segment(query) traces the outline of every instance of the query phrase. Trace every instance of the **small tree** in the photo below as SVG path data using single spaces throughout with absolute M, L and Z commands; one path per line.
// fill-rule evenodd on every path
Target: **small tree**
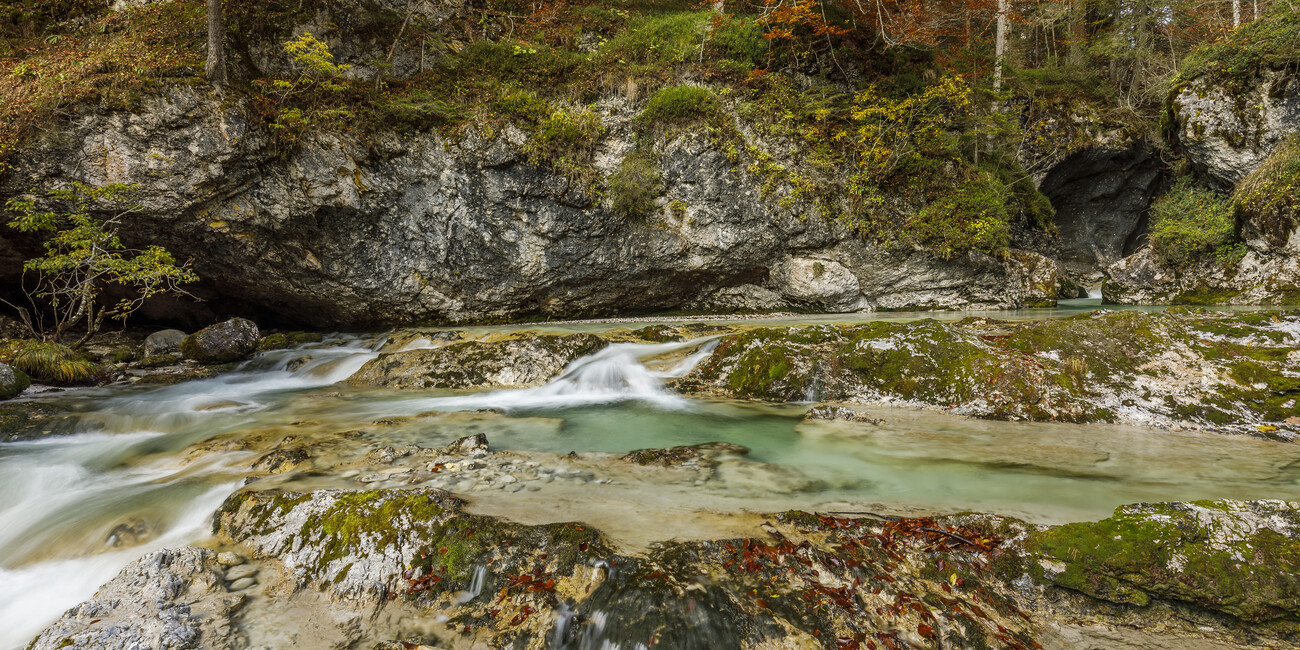
M 118 233 L 125 217 L 142 211 L 142 206 L 130 200 L 136 188 L 130 185 L 113 184 L 98 188 L 75 182 L 69 188 L 52 191 L 48 194 L 49 203 L 56 209 L 44 210 L 33 200 L 11 200 L 5 205 L 15 216 L 8 225 L 20 231 L 30 233 L 52 233 L 44 245 L 46 253 L 24 263 L 23 287 L 31 309 L 5 302 L 15 309 L 35 337 L 50 341 L 58 341 L 79 322 L 84 321 L 86 332 L 74 345 L 82 345 L 98 331 L 105 319 L 124 320 L 149 298 L 164 293 L 187 295 L 180 286 L 199 280 L 188 264 L 177 265 L 171 254 L 160 245 L 131 250 L 121 242 Z M 99 299 L 102 291 L 114 285 L 133 290 L 136 297 L 122 299 L 110 304 L 102 304 Z

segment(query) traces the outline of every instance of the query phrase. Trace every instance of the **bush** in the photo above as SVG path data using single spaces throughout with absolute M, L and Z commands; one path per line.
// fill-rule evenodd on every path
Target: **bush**
M 1233 202 L 1236 215 L 1241 221 L 1249 221 L 1266 237 L 1271 245 L 1280 247 L 1286 243 L 1300 219 L 1300 135 L 1293 135 L 1277 147 L 1271 156 L 1254 172 L 1239 184 Z
M 978 172 L 974 178 L 966 181 L 953 192 L 945 195 L 913 215 L 905 225 L 904 238 L 919 244 L 945 260 L 974 249 L 992 255 L 1003 255 L 1010 239 L 1007 204 L 1011 197 L 1007 188 L 990 175 Z
M 763 36 L 763 29 L 753 22 L 741 19 L 728 18 L 715 24 L 710 37 L 710 47 L 718 52 L 722 58 L 746 64 L 750 67 L 766 62 L 768 51 L 768 42 Z
M 598 175 L 591 165 L 597 141 L 603 131 L 599 117 L 588 109 L 577 111 L 557 110 L 538 124 L 531 139 L 523 148 L 529 162 L 539 166 L 547 166 L 559 171 L 572 181 L 578 183 L 585 189 L 590 190 Z
M 1227 198 L 1211 190 L 1199 187 L 1188 179 L 1180 179 L 1169 191 L 1153 203 L 1151 213 L 1150 243 L 1160 262 L 1172 268 L 1183 268 L 1217 254 L 1221 256 L 1232 256 L 1235 240 L 1235 221 L 1232 208 Z
M 613 213 L 626 218 L 639 220 L 648 217 L 655 207 L 655 200 L 661 192 L 662 179 L 651 155 L 638 153 L 628 156 L 621 164 L 619 170 L 608 180 Z
M 653 95 L 637 119 L 642 126 L 659 125 L 683 125 L 709 121 L 721 114 L 721 107 L 716 95 L 709 89 L 697 86 L 683 86 L 665 87 Z

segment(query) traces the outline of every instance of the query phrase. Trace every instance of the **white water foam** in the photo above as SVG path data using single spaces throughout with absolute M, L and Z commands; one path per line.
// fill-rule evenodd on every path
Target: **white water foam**
M 37 563 L 10 569 L 0 567 L 0 648 L 22 648 L 67 609 L 91 597 L 101 585 L 110 580 L 131 562 L 154 550 L 188 543 L 204 537 L 211 514 L 229 494 L 240 487 L 237 482 L 212 488 L 190 502 L 183 517 L 174 523 L 166 533 L 144 545 L 97 555 Z

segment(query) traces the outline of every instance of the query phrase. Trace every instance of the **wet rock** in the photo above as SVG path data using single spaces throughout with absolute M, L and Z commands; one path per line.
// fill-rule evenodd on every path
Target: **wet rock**
M 257 581 L 251 577 L 243 577 L 230 582 L 228 589 L 231 591 L 242 591 L 250 588 L 256 585 Z
M 906 405 L 990 418 L 1087 422 L 1106 421 L 1162 426 L 1185 424 L 1290 439 L 1300 432 L 1287 418 L 1300 417 L 1300 386 L 1290 379 L 1298 369 L 1289 360 L 1289 351 L 1300 344 L 1300 312 L 1246 313 L 1201 312 L 1177 308 L 1165 313 L 1099 311 L 1070 318 L 1010 324 L 975 319 L 960 321 L 877 322 L 855 327 L 763 328 L 723 337 L 711 357 L 677 383 L 681 391 L 780 401 L 814 398 L 851 404 Z
M 315 332 L 277 332 L 266 335 L 258 344 L 258 350 L 273 350 L 291 348 L 310 343 L 317 343 L 323 341 L 323 335 Z
M 488 440 L 485 434 L 480 433 L 469 436 L 463 437 L 455 441 L 443 449 L 443 453 L 454 455 L 470 455 L 476 452 L 486 452 L 489 448 Z
M 218 364 L 241 360 L 254 352 L 257 348 L 260 338 L 257 326 L 251 321 L 240 318 L 235 318 L 201 330 L 185 338 L 181 345 L 181 350 L 185 358 L 205 364 Z
M 1277 501 L 1201 501 L 1175 504 L 1144 504 L 1120 507 L 1109 520 L 1062 525 L 1032 536 L 1027 545 L 1040 558 L 1031 568 L 1048 582 L 1116 603 L 1144 606 L 1156 598 L 1183 601 L 1256 623 L 1281 618 L 1300 619 L 1300 504 Z
M 881 420 L 868 417 L 852 409 L 846 407 L 829 405 L 810 408 L 805 415 L 805 420 L 838 420 L 869 423 L 870 424 L 880 424 Z
M 147 520 L 136 518 L 116 525 L 110 532 L 105 541 L 105 545 L 110 548 L 116 548 L 134 546 L 150 539 L 154 533 L 154 528 Z
M 294 471 L 308 465 L 310 461 L 310 455 L 305 449 L 299 448 L 279 449 L 262 456 L 251 466 L 252 470 L 276 474 Z
M 182 343 L 188 335 L 182 331 L 174 329 L 167 329 L 152 333 L 146 339 L 144 344 L 145 356 L 148 357 L 179 352 Z
M 225 571 L 225 579 L 229 582 L 233 582 L 245 578 L 255 576 L 259 570 L 256 565 L 249 563 L 242 563 L 231 567 Z
M 30 378 L 23 372 L 7 364 L 0 363 L 0 399 L 8 399 L 13 397 L 25 390 L 30 386 Z
M 68 647 L 131 650 L 138 648 L 155 648 L 159 650 L 184 650 L 202 648 L 227 649 L 241 646 L 240 639 L 231 619 L 242 603 L 225 598 L 213 551 L 189 547 L 154 552 L 130 564 L 116 577 L 98 590 L 93 598 L 70 609 L 56 622 L 41 633 L 29 647 L 33 650 L 54 650 Z
M 748 455 L 749 449 L 740 445 L 723 442 L 712 442 L 689 446 L 682 446 L 660 449 L 646 449 L 629 452 L 619 459 L 642 466 L 655 465 L 665 467 L 695 467 L 699 466 L 714 467 L 720 457 L 735 457 Z
M 847 311 L 860 307 L 861 287 L 859 279 L 838 261 L 804 258 L 792 258 L 772 270 L 773 279 L 785 298 L 798 304 L 815 305 L 828 310 Z
M 346 381 L 351 385 L 409 389 L 437 388 L 518 387 L 542 384 L 559 375 L 570 362 L 604 347 L 607 342 L 593 334 L 575 334 L 564 336 L 534 336 L 511 340 L 490 342 L 470 341 L 437 348 L 383 354 L 367 363 Z
M 71 434 L 77 431 L 78 418 L 64 407 L 49 402 L 20 400 L 0 404 L 0 441 L 9 442 L 38 439 L 49 436 Z
M 632 335 L 642 340 L 659 343 L 681 341 L 684 337 L 679 329 L 668 325 L 652 325 L 637 329 L 632 331 Z

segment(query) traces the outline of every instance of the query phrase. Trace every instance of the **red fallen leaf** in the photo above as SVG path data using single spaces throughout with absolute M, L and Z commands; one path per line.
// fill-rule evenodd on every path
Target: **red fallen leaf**
M 878 586 L 874 586 L 872 589 L 872 594 L 877 594 L 881 593 L 882 589 Z
M 472 631 L 472 627 L 469 625 L 465 625 L 462 631 L 462 634 L 468 634 Z
M 932 627 L 924 623 L 918 625 L 917 630 L 918 634 L 927 639 L 933 639 L 935 636 L 935 634 Z
M 587 551 L 589 547 L 589 543 L 584 541 L 579 544 L 579 549 L 582 553 Z
M 756 600 L 756 604 L 760 607 L 764 609 L 768 609 L 768 605 L 766 603 L 763 599 L 760 598 Z
M 813 633 L 814 638 L 815 637 L 819 637 L 820 635 L 820 629 L 815 629 Z
M 866 644 L 869 650 L 876 650 L 876 646 L 873 641 L 867 639 Z
M 500 609 L 493 609 L 487 614 L 491 617 L 495 617 L 500 613 Z
M 445 556 L 448 552 L 448 548 L 444 547 L 443 546 L 440 550 L 440 554 Z
M 951 589 L 947 583 L 941 583 L 941 587 L 945 592 L 950 593 L 951 593 Z
M 843 637 L 837 637 L 835 641 L 837 650 L 857 650 L 860 646 L 859 642 L 851 638 Z
M 647 574 L 647 578 L 667 578 L 666 574 L 656 571 Z

